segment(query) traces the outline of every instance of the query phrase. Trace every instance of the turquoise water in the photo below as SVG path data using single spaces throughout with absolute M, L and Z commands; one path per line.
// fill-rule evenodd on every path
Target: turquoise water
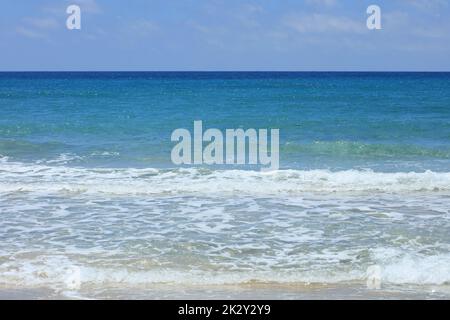
M 19 288 L 41 286 L 65 291 L 67 275 L 74 266 L 81 269 L 81 288 L 87 296 L 94 296 L 105 287 L 144 287 L 156 284 L 195 285 L 238 285 L 247 283 L 328 284 L 357 284 L 364 288 L 367 267 L 380 265 L 383 287 L 400 293 L 411 292 L 450 297 L 450 73 L 176 73 L 0 73 L 0 285 Z M 178 168 L 170 160 L 172 130 L 179 128 L 192 129 L 194 120 L 202 120 L 204 128 L 280 128 L 280 171 L 261 172 L 254 167 L 242 166 L 217 167 L 204 165 Z
M 203 120 L 204 128 L 279 128 L 281 132 L 281 164 L 283 168 L 309 169 L 320 168 L 332 169 L 373 168 L 398 171 L 433 169 L 443 171 L 449 170 L 450 146 L 450 73 L 427 74 L 421 73 L 157 73 L 1 73 L 0 78 L 0 154 L 19 161 L 57 160 L 62 155 L 73 155 L 72 163 L 87 166 L 101 166 L 170 167 L 171 133 L 176 128 L 192 128 L 194 120 Z

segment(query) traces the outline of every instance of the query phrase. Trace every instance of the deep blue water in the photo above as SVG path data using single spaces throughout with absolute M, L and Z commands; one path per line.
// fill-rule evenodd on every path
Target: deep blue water
M 63 158 L 71 165 L 112 167 L 171 167 L 170 151 L 174 144 L 170 140 L 171 132 L 178 127 L 192 130 L 193 120 L 203 120 L 204 128 L 280 128 L 280 167 L 301 169 L 324 168 L 335 170 L 354 168 L 370 168 L 383 171 L 422 171 L 428 169 L 439 171 L 450 171 L 450 73 L 333 73 L 253 72 L 49 72 L 45 73 L 0 73 L 0 155 L 19 161 L 51 161 Z

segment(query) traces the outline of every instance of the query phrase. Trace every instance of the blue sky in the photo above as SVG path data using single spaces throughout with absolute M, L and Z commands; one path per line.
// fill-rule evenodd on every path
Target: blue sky
M 37 1 L 16 0 L 3 0 L 0 12 L 0 71 L 17 70 L 280 70 L 293 71 L 322 70 L 413 70 L 450 71 L 450 0 L 262 0 L 258 1 L 236 0 L 48 0 Z M 79 4 L 82 11 L 82 30 L 67 30 L 65 26 L 67 17 L 66 8 L 70 4 Z M 369 4 L 378 4 L 382 11 L 382 30 L 367 30 L 366 25 L 366 10 Z

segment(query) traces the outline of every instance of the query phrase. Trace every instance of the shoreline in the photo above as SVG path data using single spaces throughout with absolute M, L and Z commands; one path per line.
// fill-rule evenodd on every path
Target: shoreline
M 436 286 L 420 286 L 421 290 L 416 286 L 401 285 L 383 287 L 379 289 L 368 289 L 364 284 L 358 283 L 348 284 L 262 284 L 220 285 L 184 286 L 169 284 L 158 284 L 150 286 L 136 287 L 106 286 L 99 288 L 91 288 L 84 286 L 78 291 L 65 291 L 42 287 L 34 288 L 0 288 L 0 299 L 7 300 L 90 300 L 128 299 L 147 300 L 259 300 L 340 300 L 344 299 L 359 300 L 373 300 L 390 299 L 394 300 L 439 299 L 450 300 L 450 285 Z

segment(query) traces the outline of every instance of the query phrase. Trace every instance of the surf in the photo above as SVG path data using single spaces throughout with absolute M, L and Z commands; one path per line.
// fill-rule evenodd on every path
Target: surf
M 0 193 L 21 192 L 48 193 L 54 194 L 72 192 L 77 193 L 98 194 L 102 193 L 114 195 L 165 194 L 196 194 L 211 195 L 230 194 L 269 195 L 313 193 L 336 193 L 369 192 L 392 193 L 417 192 L 450 192 L 450 172 L 437 172 L 428 170 L 421 172 L 379 172 L 371 170 L 352 170 L 335 171 L 318 169 L 314 170 L 298 170 L 290 169 L 265 172 L 250 170 L 215 170 L 208 168 L 90 168 L 15 162 L 4 159 L 0 161 Z

